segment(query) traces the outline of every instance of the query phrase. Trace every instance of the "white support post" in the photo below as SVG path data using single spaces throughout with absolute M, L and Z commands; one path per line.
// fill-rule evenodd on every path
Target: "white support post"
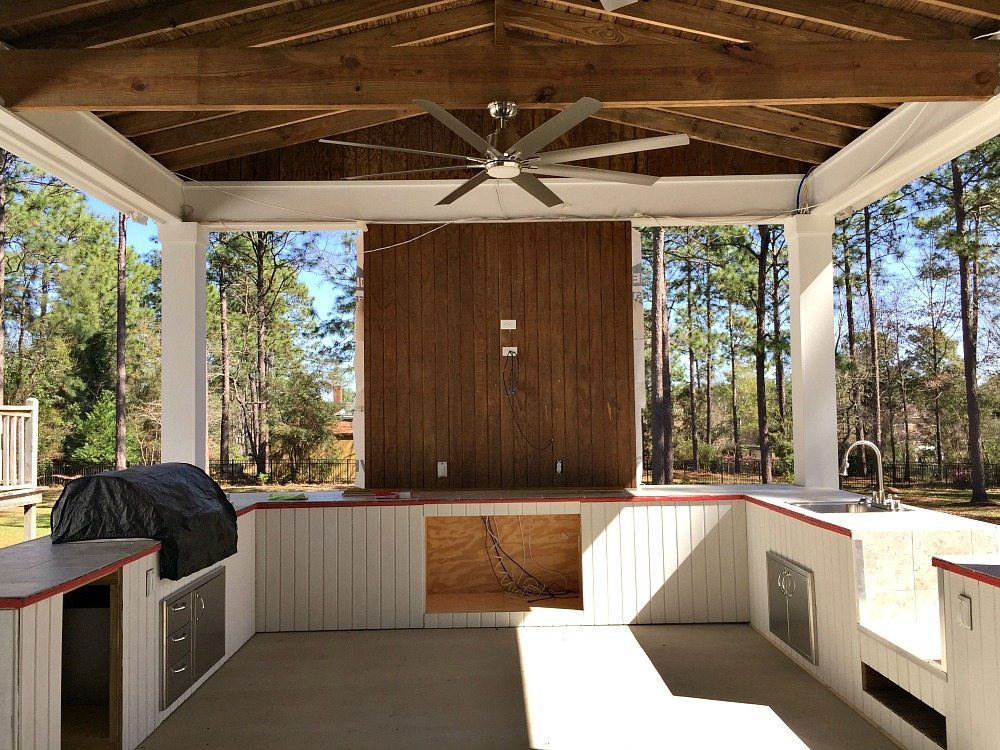
M 187 462 L 207 470 L 206 262 L 208 231 L 199 224 L 186 222 L 158 226 L 161 245 L 162 379 L 161 462 Z
M 641 487 L 643 482 L 643 474 L 642 409 L 645 403 L 646 394 L 645 377 L 645 334 L 642 298 L 641 257 L 641 234 L 638 228 L 633 227 L 631 255 L 633 334 L 634 415 L 635 433 L 635 487 Z
M 833 241 L 834 219 L 831 215 L 799 215 L 785 223 L 789 252 L 789 274 L 794 462 L 796 485 L 836 488 L 838 484 L 837 399 L 833 295 Z
M 356 240 L 357 264 L 355 318 L 355 354 L 354 359 L 355 391 L 354 412 L 352 426 L 352 432 L 355 451 L 356 469 L 355 487 L 366 488 L 365 465 L 365 380 L 364 357 L 365 353 L 364 324 L 364 236 L 364 232 L 358 232 Z

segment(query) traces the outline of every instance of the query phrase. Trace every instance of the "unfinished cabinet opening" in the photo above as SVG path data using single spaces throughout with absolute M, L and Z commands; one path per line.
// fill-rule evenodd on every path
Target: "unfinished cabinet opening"
M 581 576 L 580 515 L 449 516 L 426 518 L 426 609 L 427 613 L 518 612 L 540 607 L 582 610 Z
M 935 743 L 942 748 L 947 748 L 946 717 L 867 664 L 862 663 L 862 684 L 863 690 Z
M 120 571 L 93 583 L 66 593 L 63 598 L 62 679 L 62 749 L 67 750 L 116 749 L 121 747 L 122 664 L 121 639 L 121 615 L 122 609 Z

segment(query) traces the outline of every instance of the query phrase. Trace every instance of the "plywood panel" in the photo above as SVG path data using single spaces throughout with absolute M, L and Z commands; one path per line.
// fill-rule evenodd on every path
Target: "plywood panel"
M 366 237 L 365 371 L 367 483 L 374 487 L 486 488 L 538 486 L 627 486 L 634 481 L 634 385 L 632 375 L 630 299 L 631 228 L 626 222 L 604 223 L 454 225 L 429 233 L 422 227 L 374 225 Z M 515 367 L 501 358 L 500 348 L 506 344 L 519 347 L 517 391 L 507 395 Z M 516 319 L 515 331 L 499 331 L 500 319 Z M 448 478 L 437 478 L 436 462 L 448 461 Z M 556 460 L 562 461 L 562 473 L 556 474 Z

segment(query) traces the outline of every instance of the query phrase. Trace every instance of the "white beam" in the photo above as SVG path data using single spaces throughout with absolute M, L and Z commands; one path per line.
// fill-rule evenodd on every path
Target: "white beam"
M 182 214 L 183 196 L 181 180 L 94 115 L 80 112 L 49 112 L 15 113 L 0 106 L 0 146 L 48 173 L 125 213 L 136 212 L 149 217 L 159 223 L 178 221 Z
M 837 394 L 835 355 L 833 290 L 833 241 L 834 219 L 831 215 L 799 215 L 785 223 L 789 254 L 789 275 L 794 463 L 796 484 L 808 487 L 838 487 Z
M 578 180 L 544 179 L 567 204 L 549 210 L 516 186 L 506 181 L 483 185 L 449 206 L 434 205 L 461 182 L 445 180 L 376 181 L 187 183 L 184 187 L 185 202 L 191 209 L 186 218 L 216 228 L 243 228 L 247 225 L 296 228 L 355 228 L 360 223 L 415 223 L 578 220 L 635 220 L 637 224 L 688 225 L 702 223 L 777 223 L 794 211 L 796 192 L 802 175 L 662 178 L 650 187 Z
M 1000 95 L 985 102 L 912 103 L 901 106 L 872 128 L 818 167 L 807 180 L 803 205 L 825 214 L 838 215 L 862 208 L 967 151 L 1000 134 Z
M 355 389 L 354 412 L 352 424 L 352 431 L 356 464 L 356 474 L 355 487 L 366 488 L 365 452 L 366 438 L 365 403 L 366 399 L 364 358 L 365 354 L 364 319 L 365 291 L 364 284 L 365 252 L 365 233 L 359 233 L 356 238 L 357 280 L 355 314 L 355 346 L 354 363 Z
M 209 232 L 198 224 L 185 222 L 159 226 L 159 237 L 161 244 L 161 309 L 162 383 L 161 458 L 162 462 L 179 461 L 207 468 L 207 361 L 206 338 L 206 257 Z

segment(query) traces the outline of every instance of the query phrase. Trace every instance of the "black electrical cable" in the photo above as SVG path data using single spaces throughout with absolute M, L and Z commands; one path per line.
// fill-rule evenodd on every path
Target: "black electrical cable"
M 504 367 L 502 373 L 502 378 L 505 395 L 509 404 L 514 423 L 521 436 L 528 446 L 539 452 L 547 450 L 554 445 L 554 435 L 544 446 L 538 446 L 531 441 L 519 420 L 513 397 L 519 390 L 519 365 L 517 355 L 511 352 L 506 355 Z M 509 384 L 507 379 L 508 367 L 511 371 L 511 380 Z

